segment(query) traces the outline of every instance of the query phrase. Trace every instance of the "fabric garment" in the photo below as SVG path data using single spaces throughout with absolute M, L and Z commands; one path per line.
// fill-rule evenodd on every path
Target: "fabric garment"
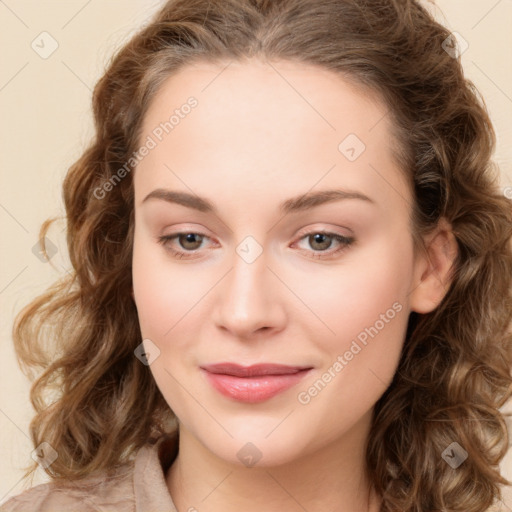
M 87 478 L 79 482 L 56 485 L 51 482 L 35 486 L 11 498 L 0 506 L 0 512 L 177 512 L 166 484 L 165 475 L 178 453 L 178 438 L 175 434 L 160 437 L 152 443 L 148 443 L 138 451 L 134 461 L 123 466 L 111 477 L 100 476 Z M 503 512 L 509 509 L 502 502 L 490 508 L 487 512 Z M 197 510 L 191 506 L 187 512 Z
M 0 512 L 177 512 L 167 487 L 165 479 L 166 472 L 176 457 L 178 450 L 178 435 L 166 435 L 140 448 L 134 460 L 118 469 L 111 477 L 100 476 L 88 477 L 78 482 L 57 485 L 53 482 L 39 484 L 11 498 L 0 506 Z

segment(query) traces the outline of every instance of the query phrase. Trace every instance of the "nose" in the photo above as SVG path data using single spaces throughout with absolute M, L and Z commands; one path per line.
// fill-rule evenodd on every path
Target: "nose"
M 237 254 L 234 255 L 232 268 L 224 278 L 217 290 L 217 304 L 214 311 L 214 322 L 218 328 L 228 332 L 234 337 L 242 339 L 249 339 L 258 337 L 265 333 L 269 335 L 280 331 L 284 328 L 287 319 L 284 304 L 283 285 L 270 268 L 264 251 L 256 260 L 249 263 Z

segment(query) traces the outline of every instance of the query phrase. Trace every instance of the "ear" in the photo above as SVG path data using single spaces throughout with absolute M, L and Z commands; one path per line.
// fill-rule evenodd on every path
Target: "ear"
M 458 252 L 458 245 L 449 222 L 445 219 L 441 218 L 435 230 L 424 238 L 425 250 L 421 249 L 416 256 L 414 266 L 414 276 L 410 298 L 411 310 L 423 314 L 431 312 L 440 304 L 447 292 L 452 281 L 452 271 Z

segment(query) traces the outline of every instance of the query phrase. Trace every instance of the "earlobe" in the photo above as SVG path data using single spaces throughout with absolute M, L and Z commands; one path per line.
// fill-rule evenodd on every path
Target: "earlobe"
M 413 311 L 423 314 L 431 312 L 441 303 L 451 284 L 453 276 L 453 269 L 458 253 L 458 245 L 451 226 L 446 219 L 442 218 L 434 231 L 425 238 L 425 252 L 418 254 L 415 262 L 414 277 L 410 303 Z

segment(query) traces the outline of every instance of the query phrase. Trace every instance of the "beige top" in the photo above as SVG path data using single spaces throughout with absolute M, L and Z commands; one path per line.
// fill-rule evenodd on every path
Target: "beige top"
M 176 435 L 161 437 L 152 443 L 147 444 L 138 451 L 134 461 L 121 467 L 113 476 L 108 478 L 104 476 L 89 477 L 79 482 L 55 485 L 51 482 L 35 486 L 10 499 L 0 506 L 0 512 L 178 512 L 169 493 L 165 478 L 166 472 L 176 457 L 178 450 L 178 439 Z M 487 512 L 500 512 L 505 509 L 494 505 Z M 190 511 L 196 510 L 191 506 Z
M 107 478 L 103 476 L 90 477 L 74 483 L 56 484 L 52 482 L 37 485 L 11 498 L 0 507 L 0 512 L 177 512 L 166 484 L 165 473 L 176 457 L 178 445 L 176 436 L 163 436 L 151 444 L 147 444 L 138 451 L 134 461 L 121 467 L 112 477 Z

